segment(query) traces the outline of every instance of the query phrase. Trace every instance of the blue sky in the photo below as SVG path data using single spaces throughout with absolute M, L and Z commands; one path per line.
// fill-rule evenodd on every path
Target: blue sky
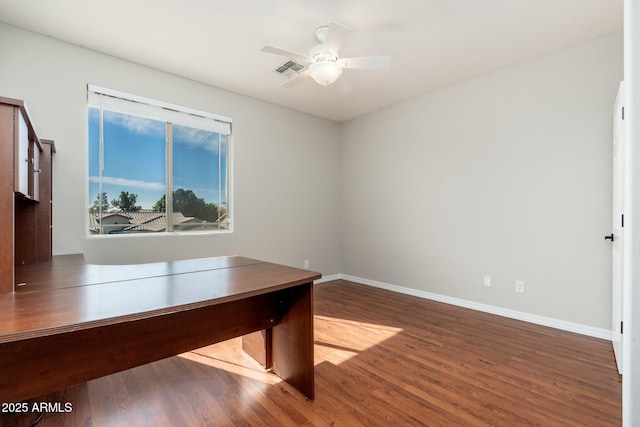
M 165 171 L 166 167 L 165 152 L 165 123 L 135 116 L 105 110 L 103 127 L 104 137 L 104 168 L 102 172 L 103 188 L 110 201 L 118 197 L 121 191 L 138 194 L 137 204 L 145 208 L 151 208 L 165 193 L 166 184 Z M 206 201 L 218 204 L 218 133 L 181 126 L 173 125 L 173 190 L 180 188 L 189 189 Z M 99 192 L 99 119 L 98 108 L 89 108 L 89 206 L 92 206 Z M 221 178 L 221 200 L 226 203 L 226 135 L 220 135 L 222 159 Z

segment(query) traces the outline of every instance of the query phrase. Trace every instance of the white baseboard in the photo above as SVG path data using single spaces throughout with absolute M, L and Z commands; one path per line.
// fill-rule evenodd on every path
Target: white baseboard
M 580 324 L 527 313 L 466 300 L 414 289 L 371 280 L 344 274 L 337 274 L 321 278 L 317 283 L 322 283 L 334 280 L 341 279 L 365 285 L 436 301 L 454 305 L 527 322 L 593 337 L 612 341 L 612 334 L 610 330 L 592 327 Z
M 323 277 L 319 279 L 314 281 L 314 284 L 319 284 L 335 280 L 338 280 L 343 278 L 341 274 L 333 274 L 335 275 L 323 276 Z

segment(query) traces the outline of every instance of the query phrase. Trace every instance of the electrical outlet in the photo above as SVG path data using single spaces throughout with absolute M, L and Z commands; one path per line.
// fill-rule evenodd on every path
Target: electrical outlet
M 516 280 L 515 285 L 515 292 L 520 293 L 525 293 L 525 285 L 524 281 L 518 280 Z
M 484 286 L 487 287 L 491 287 L 491 277 L 489 276 L 484 276 Z
M 307 259 L 305 260 L 304 261 L 304 268 L 308 268 L 310 267 L 310 263 L 308 259 Z

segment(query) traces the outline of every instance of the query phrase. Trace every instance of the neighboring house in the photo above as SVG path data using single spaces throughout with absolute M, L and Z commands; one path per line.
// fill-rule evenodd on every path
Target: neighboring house
M 167 223 L 165 214 L 148 210 L 141 210 L 136 212 L 116 212 L 104 213 L 101 219 L 99 214 L 93 213 L 89 213 L 89 229 L 91 234 L 99 234 L 102 227 L 102 234 L 146 233 L 153 232 L 165 232 Z M 172 214 L 173 231 L 201 231 L 228 230 L 228 221 L 225 214 L 217 222 L 210 222 L 194 217 L 185 217 L 182 213 L 178 212 Z

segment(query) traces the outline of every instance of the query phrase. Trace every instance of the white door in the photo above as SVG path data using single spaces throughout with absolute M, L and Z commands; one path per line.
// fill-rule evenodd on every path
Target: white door
M 612 235 L 604 237 L 611 240 L 612 248 L 612 341 L 618 370 L 622 375 L 622 320 L 623 316 L 622 283 L 623 259 L 622 255 L 623 229 L 624 222 L 623 207 L 624 157 L 624 129 L 623 125 L 624 103 L 624 82 L 621 82 L 614 107 L 613 132 L 613 190 Z

